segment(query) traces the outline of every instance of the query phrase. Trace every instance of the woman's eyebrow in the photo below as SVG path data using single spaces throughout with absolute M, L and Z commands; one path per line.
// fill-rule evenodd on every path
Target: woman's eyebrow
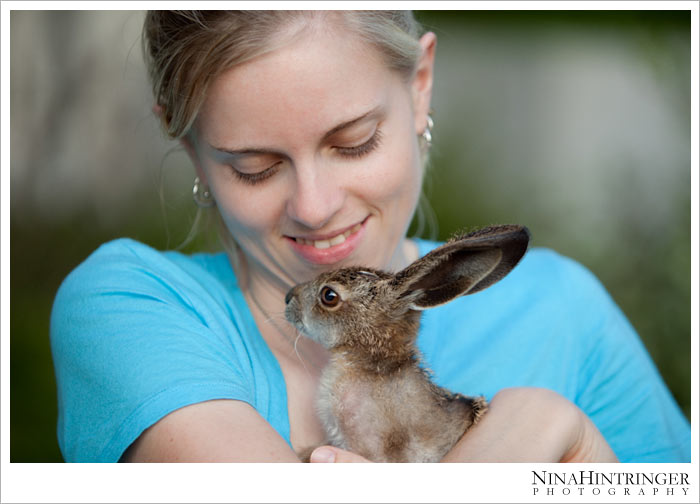
M 323 141 L 342 130 L 348 128 L 366 119 L 376 115 L 381 112 L 382 108 L 381 106 L 377 106 L 367 112 L 359 116 L 336 125 L 323 135 Z M 228 154 L 236 156 L 253 155 L 263 155 L 268 154 L 281 155 L 281 153 L 274 149 L 250 147 L 252 148 L 232 149 L 222 147 L 210 146 L 216 150 Z
M 340 131 L 377 114 L 381 111 L 382 107 L 381 106 L 377 106 L 369 111 L 357 117 L 341 123 L 331 129 L 325 134 L 323 138 L 324 140 L 336 133 Z
M 234 149 L 230 149 L 223 147 L 219 147 L 211 146 L 214 150 L 219 151 L 223 153 L 235 156 L 258 155 L 264 155 L 269 154 L 280 155 L 280 152 L 273 149 L 261 148 L 254 148 Z

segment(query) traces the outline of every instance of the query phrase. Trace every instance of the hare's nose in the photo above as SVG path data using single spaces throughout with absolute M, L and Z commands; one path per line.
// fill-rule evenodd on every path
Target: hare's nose
M 285 298 L 285 304 L 289 304 L 294 294 L 294 292 L 293 294 L 294 289 L 290 289 L 286 295 Z

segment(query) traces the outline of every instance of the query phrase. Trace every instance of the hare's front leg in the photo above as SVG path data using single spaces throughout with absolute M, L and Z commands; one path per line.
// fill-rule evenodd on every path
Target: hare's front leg
M 327 438 L 322 445 L 331 445 L 343 449 L 347 449 L 347 447 L 343 433 L 338 420 L 334 414 L 334 402 L 327 389 L 321 387 L 317 400 L 317 412 Z M 310 462 L 310 454 L 319 446 L 311 446 L 299 451 L 297 454 L 302 462 Z
M 335 375 L 332 369 L 327 369 L 322 376 L 317 399 L 317 407 L 319 418 L 324 428 L 328 443 L 342 449 L 348 449 L 346 437 L 343 431 L 342 425 L 340 417 L 346 409 L 342 401 L 342 395 L 341 388 L 337 382 L 333 379 Z
M 333 414 L 321 412 L 320 418 L 325 430 L 327 436 L 328 444 L 343 449 L 347 449 L 345 437 L 338 421 Z

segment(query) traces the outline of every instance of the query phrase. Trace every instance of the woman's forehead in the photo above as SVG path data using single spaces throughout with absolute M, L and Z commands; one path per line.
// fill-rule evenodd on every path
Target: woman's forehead
M 253 137 L 292 127 L 297 123 L 304 122 L 306 126 L 324 132 L 343 121 L 357 117 L 374 108 L 384 106 L 395 86 L 402 84 L 399 76 L 387 68 L 377 50 L 350 32 L 335 35 L 328 30 L 309 30 L 287 44 L 226 71 L 212 83 L 200 112 L 197 127 L 213 145 L 233 136 L 238 138 Z M 251 143 L 256 138 L 248 138 Z

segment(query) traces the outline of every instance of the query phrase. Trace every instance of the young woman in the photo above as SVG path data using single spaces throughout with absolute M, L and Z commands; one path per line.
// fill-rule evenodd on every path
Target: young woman
M 225 252 L 213 255 L 161 252 L 125 238 L 103 245 L 67 278 L 57 295 L 52 316 L 52 343 L 59 393 L 59 444 L 67 461 L 299 461 L 295 452 L 323 444 L 324 435 L 313 405 L 319 375 L 328 357 L 325 349 L 299 335 L 283 318 L 285 294 L 290 287 L 327 269 L 358 264 L 397 271 L 438 244 L 405 237 L 419 197 L 425 161 L 431 140 L 429 116 L 436 42 L 434 33 L 421 33 L 410 12 L 158 11 L 147 14 L 143 34 L 158 114 L 167 133 L 185 147 L 195 168 L 194 201 L 220 216 Z M 445 461 L 680 461 L 689 459 L 689 428 L 630 325 L 597 281 L 584 268 L 550 251 L 534 249 L 508 277 L 491 288 L 425 313 L 419 339 L 420 347 L 439 384 L 468 395 L 486 394 L 492 406 L 482 421 L 458 442 Z M 360 456 L 328 446 L 315 450 L 311 461 L 364 461 Z

